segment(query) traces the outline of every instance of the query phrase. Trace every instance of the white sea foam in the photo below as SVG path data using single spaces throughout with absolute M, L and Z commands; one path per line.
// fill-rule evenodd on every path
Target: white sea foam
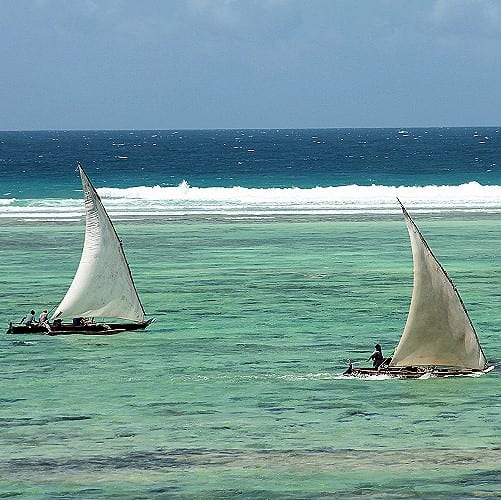
M 195 214 L 255 215 L 272 214 L 354 214 L 398 213 L 397 197 L 415 212 L 458 210 L 472 212 L 501 212 L 501 185 L 487 186 L 474 182 L 453 186 L 439 186 L 431 185 L 422 187 L 404 186 L 384 186 L 378 185 L 364 186 L 354 185 L 306 188 L 191 187 L 185 180 L 176 187 L 142 186 L 127 188 L 99 188 L 99 193 L 111 215 L 157 216 Z M 17 200 L 12 198 L 0 200 L 0 217 L 80 217 L 83 211 L 83 202 L 73 199 L 57 199 Z

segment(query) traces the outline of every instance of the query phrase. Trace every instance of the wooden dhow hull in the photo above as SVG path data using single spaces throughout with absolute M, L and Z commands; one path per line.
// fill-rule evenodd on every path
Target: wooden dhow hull
M 10 324 L 6 334 L 22 335 L 25 334 L 40 334 L 53 336 L 60 335 L 112 335 L 132 331 L 145 329 L 154 321 L 151 318 L 150 320 L 138 323 L 92 323 L 85 325 L 74 325 L 70 323 L 62 323 L 59 325 L 35 325 L 31 326 Z
M 357 368 L 351 366 L 342 374 L 347 377 L 360 378 L 373 378 L 377 377 L 382 378 L 416 379 L 427 378 L 442 378 L 463 376 L 479 376 L 489 372 L 495 367 L 492 366 L 485 369 L 451 368 L 429 367 L 387 367 L 379 369 L 371 368 Z

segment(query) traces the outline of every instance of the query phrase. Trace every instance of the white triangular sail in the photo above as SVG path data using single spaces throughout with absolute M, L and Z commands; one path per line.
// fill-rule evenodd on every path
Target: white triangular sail
M 61 318 L 84 317 L 117 318 L 140 322 L 144 321 L 144 310 L 137 293 L 121 243 L 110 219 L 96 191 L 80 165 L 78 165 L 83 187 L 86 215 L 86 230 L 83 250 L 80 262 L 74 278 L 65 296 L 53 315 L 52 319 Z
M 446 366 L 476 369 L 483 369 L 487 363 L 476 333 L 459 293 L 447 274 L 432 252 L 419 230 L 399 200 L 405 217 L 411 242 L 414 265 L 414 283 L 409 314 L 402 336 L 393 356 L 390 366 Z

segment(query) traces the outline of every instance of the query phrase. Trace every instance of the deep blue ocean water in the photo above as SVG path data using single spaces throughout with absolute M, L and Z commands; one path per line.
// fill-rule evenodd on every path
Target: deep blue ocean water
M 497 128 L 423 128 L 410 130 L 380 129 L 266 130 L 92 131 L 0 132 L 0 167 L 3 196 L 38 197 L 47 190 L 55 197 L 66 197 L 75 184 L 71 168 L 80 160 L 97 186 L 121 188 L 141 186 L 177 186 L 184 180 L 197 187 L 230 187 L 239 186 L 248 188 L 297 187 L 305 188 L 356 185 L 415 186 L 461 184 L 476 181 L 485 185 L 501 185 L 500 151 L 501 133 Z
M 501 322 L 501 230 L 501 135 L 496 128 L 456 128 L 452 129 L 407 129 L 0 132 L 0 325 L 19 320 L 30 309 L 54 308 L 64 295 L 78 265 L 83 239 L 83 201 L 76 163 L 80 160 L 108 209 L 123 243 L 144 308 L 158 320 L 145 332 L 99 338 L 0 335 L 0 496 L 39 498 L 496 498 L 500 489 L 501 435 L 498 369 L 480 378 L 357 381 L 340 377 L 347 357 L 364 364 L 377 341 L 389 355 L 404 327 L 412 286 L 412 259 L 407 232 L 395 196 L 404 203 L 461 292 L 489 362 L 499 366 Z

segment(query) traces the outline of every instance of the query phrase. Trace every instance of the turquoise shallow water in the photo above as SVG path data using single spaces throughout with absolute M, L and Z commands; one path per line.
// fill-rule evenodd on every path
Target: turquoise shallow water
M 405 225 L 401 217 L 283 217 L 264 219 L 193 216 L 117 222 L 145 309 L 158 320 L 145 332 L 101 338 L 84 337 L 0 336 L 0 494 L 44 498 L 175 497 L 313 498 L 318 497 L 410 498 L 414 497 L 447 498 L 495 497 L 498 493 L 501 456 L 498 369 L 480 378 L 364 381 L 340 378 L 347 357 L 365 360 L 377 341 L 388 355 L 397 343 L 408 311 L 412 282 L 412 258 Z M 22 221 L 0 220 L 0 323 L 20 319 L 30 308 L 54 307 L 69 285 L 80 256 L 84 228 L 78 223 Z M 414 217 L 429 243 L 457 285 L 468 308 L 489 361 L 498 365 L 501 312 L 499 253 L 501 234 L 496 216 L 453 214 L 437 219 L 428 214 Z

